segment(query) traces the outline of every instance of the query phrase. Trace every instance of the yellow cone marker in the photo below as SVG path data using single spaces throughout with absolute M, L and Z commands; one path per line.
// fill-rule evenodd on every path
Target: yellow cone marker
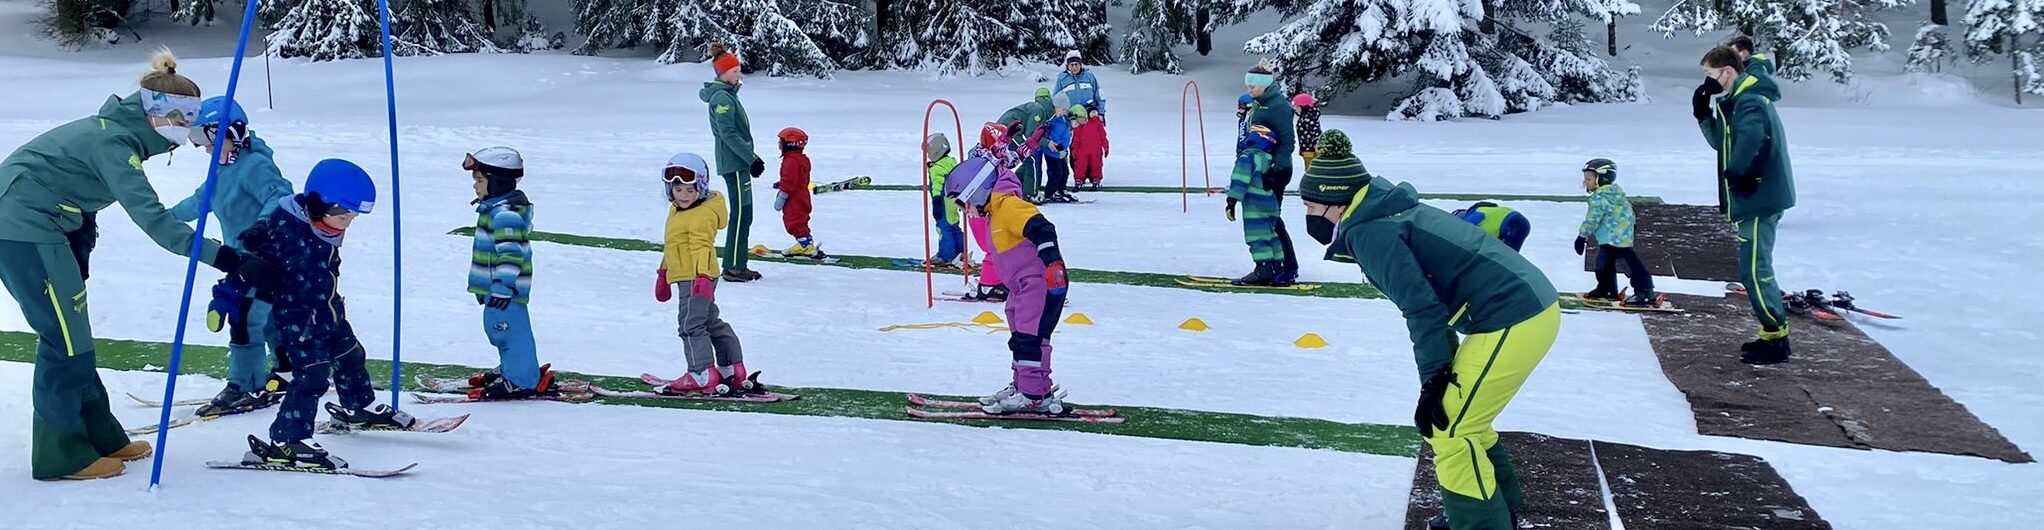
M 1188 331 L 1201 332 L 1208 330 L 1209 326 L 1200 319 L 1196 317 L 1192 317 L 1180 324 L 1179 329 Z
M 973 318 L 972 322 L 985 325 L 999 324 L 1003 322 L 1001 317 L 990 311 L 985 311 Z
M 756 256 L 765 256 L 771 253 L 771 250 L 763 244 L 757 244 L 749 249 L 750 253 Z
M 1082 313 L 1075 312 L 1063 320 L 1063 323 L 1071 325 L 1094 325 L 1095 322 Z
M 1294 341 L 1295 346 L 1304 349 L 1317 349 L 1326 347 L 1328 344 L 1324 339 L 1315 333 L 1309 332 Z

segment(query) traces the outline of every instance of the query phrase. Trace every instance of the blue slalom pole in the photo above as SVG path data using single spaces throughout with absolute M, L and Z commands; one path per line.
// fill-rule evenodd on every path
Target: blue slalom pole
M 393 295 L 392 362 L 389 406 L 394 410 L 399 408 L 402 370 L 401 359 L 402 307 L 402 234 L 400 196 L 400 181 L 397 119 L 395 102 L 393 57 L 391 27 L 391 12 L 388 0 L 379 0 L 382 46 L 386 86 L 386 94 L 391 163 L 391 191 L 390 195 L 393 229 Z
M 212 195 L 221 165 L 218 154 L 224 147 L 227 134 L 219 134 L 214 138 L 213 155 L 208 155 L 209 167 L 202 191 L 200 207 L 191 246 L 188 251 L 188 262 L 169 364 L 151 471 L 150 487 L 153 491 L 160 483 L 171 413 L 191 302 L 197 267 L 202 254 L 207 217 L 211 211 Z M 225 96 L 232 107 L 248 40 L 260 0 L 249 0 L 245 9 Z

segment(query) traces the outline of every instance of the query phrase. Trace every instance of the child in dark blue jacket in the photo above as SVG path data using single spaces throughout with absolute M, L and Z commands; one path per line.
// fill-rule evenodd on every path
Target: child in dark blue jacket
M 1039 146 L 1049 178 L 1043 194 L 1044 202 L 1070 203 L 1078 200 L 1068 192 L 1068 182 L 1071 172 L 1070 160 L 1068 156 L 1073 135 L 1073 126 L 1069 112 L 1071 106 L 1068 95 L 1060 93 L 1053 96 L 1054 114 L 1043 126 L 1044 130 Z

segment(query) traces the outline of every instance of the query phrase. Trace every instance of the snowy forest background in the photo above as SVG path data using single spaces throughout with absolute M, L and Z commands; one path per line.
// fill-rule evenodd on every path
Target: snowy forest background
M 1610 60 L 1621 56 L 1620 22 L 1642 23 L 1656 35 L 1628 32 L 1628 38 L 1734 32 L 1752 35 L 1777 63 L 1778 78 L 1851 83 L 1855 53 L 1888 52 L 1894 31 L 1914 31 L 1906 56 L 1910 71 L 1937 72 L 1960 60 L 2007 67 L 2016 98 L 2044 93 L 2044 0 L 1929 0 L 1926 6 L 1911 0 L 1674 0 L 1672 7 L 1647 13 L 1633 0 L 870 0 L 391 0 L 395 54 L 510 53 L 566 49 L 578 54 L 601 54 L 619 49 L 650 50 L 661 63 L 700 61 L 710 42 L 722 42 L 745 58 L 749 74 L 827 78 L 845 69 L 908 69 L 942 76 L 1004 74 L 1021 65 L 1054 63 L 1069 50 L 1080 50 L 1089 64 L 1145 72 L 1180 73 L 1182 55 L 1229 47 L 1270 60 L 1288 86 L 1311 91 L 1328 102 L 1367 86 L 1399 93 L 1390 117 L 1405 119 L 1493 118 L 1561 103 L 1624 102 L 1643 97 L 1639 67 L 1616 68 Z M 326 62 L 380 56 L 377 0 L 273 0 L 260 4 L 258 25 L 268 30 L 268 54 Z M 183 24 L 211 24 L 222 10 L 242 10 L 246 4 L 232 0 L 44 0 L 48 33 L 73 47 L 118 40 L 131 14 L 159 9 Z M 1215 42 L 1217 29 L 1273 21 L 1244 42 Z M 572 27 L 548 27 L 534 10 L 571 8 Z M 1122 28 L 1109 23 L 1110 7 L 1128 11 Z

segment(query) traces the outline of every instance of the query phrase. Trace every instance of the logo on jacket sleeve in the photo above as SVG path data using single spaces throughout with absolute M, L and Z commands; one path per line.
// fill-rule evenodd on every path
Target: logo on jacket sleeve
M 727 114 L 731 110 L 731 106 L 727 105 L 719 104 L 714 109 L 715 114 Z

